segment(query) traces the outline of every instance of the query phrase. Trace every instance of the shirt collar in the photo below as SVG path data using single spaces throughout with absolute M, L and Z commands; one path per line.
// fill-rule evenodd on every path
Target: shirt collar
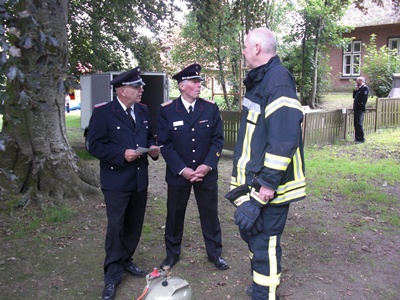
M 120 104 L 122 107 L 125 112 L 127 108 L 123 103 L 122 103 L 118 97 L 117 95 L 117 99 Z M 132 112 L 134 112 L 134 105 L 132 105 Z
M 182 102 L 184 106 L 187 111 L 189 110 L 189 106 L 193 106 L 192 107 L 194 111 L 194 107 L 197 100 L 195 100 L 191 103 L 187 102 L 183 97 L 181 94 L 181 96 Z

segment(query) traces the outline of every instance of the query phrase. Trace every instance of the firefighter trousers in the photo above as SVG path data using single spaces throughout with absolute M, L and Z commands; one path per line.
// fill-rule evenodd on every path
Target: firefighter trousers
M 263 208 L 260 215 L 263 219 L 263 230 L 255 236 L 251 236 L 246 230 L 240 230 L 240 234 L 242 238 L 248 245 L 250 253 L 251 268 L 253 280 L 253 289 L 252 300 L 280 300 L 275 291 L 280 283 L 281 269 L 281 262 L 282 252 L 280 244 L 280 240 L 285 226 L 289 209 L 289 204 L 281 206 L 274 206 L 268 205 Z

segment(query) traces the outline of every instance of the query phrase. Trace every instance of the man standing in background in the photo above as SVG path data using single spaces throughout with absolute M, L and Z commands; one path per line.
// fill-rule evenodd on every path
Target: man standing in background
M 242 116 L 233 158 L 233 168 L 231 180 L 231 190 L 225 197 L 237 207 L 235 214 L 235 224 L 239 226 L 240 235 L 247 244 L 250 251 L 250 255 L 253 284 L 246 290 L 253 300 L 274 300 L 279 298 L 276 292 L 280 283 L 282 250 L 280 244 L 280 240 L 285 226 L 289 208 L 289 203 L 300 200 L 305 199 L 305 183 L 303 149 L 301 124 L 303 119 L 303 113 L 301 103 L 297 100 L 295 80 L 292 75 L 282 66 L 279 58 L 276 53 L 276 38 L 273 32 L 266 28 L 258 28 L 248 33 L 245 40 L 243 53 L 245 57 L 247 66 L 250 70 L 244 82 L 246 89 L 243 105 Z
M 354 98 L 353 105 L 354 118 L 355 138 L 355 143 L 363 143 L 365 142 L 363 126 L 363 122 L 366 109 L 366 105 L 368 98 L 369 93 L 369 89 L 365 82 L 365 78 L 360 76 L 356 80 L 356 85 L 353 91 L 353 100 Z

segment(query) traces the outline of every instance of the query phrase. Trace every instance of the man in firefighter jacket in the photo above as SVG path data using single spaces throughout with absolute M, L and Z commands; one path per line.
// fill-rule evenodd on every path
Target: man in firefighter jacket
M 218 216 L 218 188 L 217 183 L 218 175 L 217 166 L 224 142 L 222 124 L 218 107 L 215 102 L 199 98 L 202 78 L 200 74 L 201 68 L 200 64 L 192 64 L 173 76 L 178 83 L 181 96 L 174 100 L 164 103 L 160 108 L 157 126 L 157 135 L 162 155 L 167 165 L 166 170 L 166 181 L 168 185 L 167 198 L 167 212 L 165 234 L 166 252 L 167 256 L 161 264 L 160 269 L 167 265 L 172 268 L 180 259 L 185 214 L 192 187 L 193 188 L 200 217 L 200 222 L 209 262 L 214 264 L 217 269 L 224 270 L 230 268 L 222 256 L 221 228 Z
M 253 300 L 279 299 L 276 293 L 277 288 L 280 282 L 282 250 L 280 244 L 281 237 L 286 221 L 290 202 L 305 199 L 305 180 L 301 124 L 303 119 L 302 107 L 296 96 L 295 80 L 291 74 L 282 66 L 279 58 L 276 54 L 276 39 L 274 33 L 266 28 L 258 28 L 248 33 L 245 40 L 243 54 L 246 59 L 247 66 L 250 70 L 244 82 L 246 90 L 242 105 L 243 111 L 237 141 L 234 152 L 231 182 L 231 190 L 226 196 L 237 208 L 235 215 L 235 222 L 239 227 L 241 237 L 248 245 L 250 251 L 251 267 L 253 282 L 252 286 L 247 289 Z

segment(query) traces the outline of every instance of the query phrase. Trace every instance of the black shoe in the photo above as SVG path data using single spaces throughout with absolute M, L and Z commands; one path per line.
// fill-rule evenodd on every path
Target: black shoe
M 143 277 L 144 277 L 148 274 L 147 273 L 146 271 L 139 268 L 134 265 L 130 265 L 129 267 L 125 268 L 125 271 L 129 273 L 134 276 Z
M 160 266 L 160 269 L 163 269 L 164 266 L 169 266 L 172 270 L 172 267 L 180 260 L 180 256 L 172 257 L 167 256 L 163 261 Z
M 221 270 L 225 270 L 230 268 L 229 267 L 226 261 L 220 256 L 217 256 L 214 258 L 209 257 L 208 260 L 208 261 L 213 263 L 217 269 Z
M 253 291 L 253 286 L 251 285 L 247 287 L 246 290 L 246 294 L 250 297 L 252 297 Z
M 113 300 L 115 298 L 116 294 L 116 289 L 117 285 L 113 284 L 106 284 L 104 288 L 102 294 L 102 299 L 105 300 Z

